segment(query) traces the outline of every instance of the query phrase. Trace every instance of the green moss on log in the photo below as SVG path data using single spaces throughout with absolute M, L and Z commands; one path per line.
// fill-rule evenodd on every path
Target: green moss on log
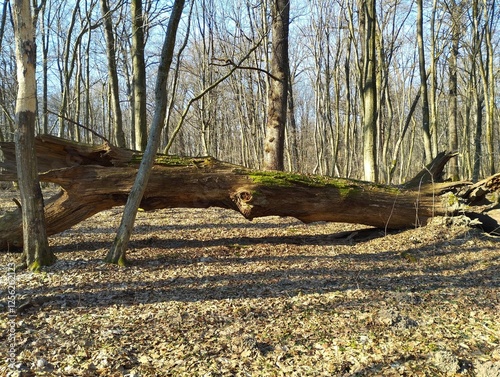
M 293 173 L 270 171 L 259 171 L 255 170 L 247 171 L 236 172 L 245 175 L 246 175 L 256 184 L 260 184 L 271 187 L 290 187 L 298 185 L 316 188 L 325 188 L 329 187 L 338 189 L 341 197 L 344 197 L 361 194 L 363 189 L 361 185 L 359 185 L 357 181 L 344 179 L 313 175 L 305 175 Z
M 272 188 L 300 186 L 315 188 L 337 189 L 339 196 L 343 199 L 360 197 L 367 195 L 371 192 L 384 193 L 392 195 L 396 195 L 400 193 L 401 189 L 395 186 L 391 186 L 372 183 L 350 179 L 329 177 L 316 175 L 307 175 L 285 172 L 236 169 L 235 173 L 248 176 L 254 184 L 266 186 Z
M 214 158 L 209 156 L 207 157 L 201 157 L 197 158 L 172 155 L 157 154 L 155 158 L 154 164 L 159 165 L 170 167 L 179 167 L 186 166 L 184 167 L 195 166 L 201 167 L 212 166 L 218 161 Z M 141 163 L 144 154 L 135 154 L 130 161 L 130 165 L 137 165 Z

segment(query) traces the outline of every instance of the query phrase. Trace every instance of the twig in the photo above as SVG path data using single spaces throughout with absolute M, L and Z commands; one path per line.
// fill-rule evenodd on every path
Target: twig
M 19 209 L 22 210 L 22 206 L 20 202 L 17 198 L 12 198 L 12 199 Z
M 238 64 L 232 65 L 230 71 L 210 85 L 204 89 L 198 94 L 192 98 L 190 100 L 186 106 L 179 120 L 175 129 L 174 129 L 169 141 L 164 149 L 164 153 L 167 155 L 171 147 L 176 136 L 180 130 L 182 126 L 192 104 L 200 99 L 207 93 L 218 86 L 221 83 L 232 75 L 233 73 L 259 46 L 263 38 L 260 39 L 246 54 L 240 61 Z
M 88 131 L 92 133 L 93 135 L 98 137 L 108 144 L 111 144 L 108 139 L 88 127 L 81 124 L 80 123 L 73 120 L 60 114 L 47 110 L 47 113 L 49 113 L 59 117 L 71 123 Z
M 225 62 L 222 64 L 209 63 L 211 65 L 223 67 L 227 66 L 231 66 L 237 69 L 255 70 L 256 71 L 263 73 L 267 75 L 273 79 L 279 81 L 283 81 L 268 71 L 258 67 L 244 66 L 239 65 L 235 63 L 230 59 L 223 59 L 213 58 L 213 60 Z

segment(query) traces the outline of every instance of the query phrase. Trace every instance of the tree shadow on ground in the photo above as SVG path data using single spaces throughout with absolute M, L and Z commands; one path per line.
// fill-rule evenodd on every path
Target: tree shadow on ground
M 19 287 L 19 295 L 29 297 L 29 307 L 52 305 L 57 308 L 86 307 L 97 307 L 115 305 L 132 305 L 174 301 L 187 302 L 249 298 L 289 297 L 310 293 L 324 293 L 353 290 L 392 292 L 406 292 L 417 295 L 451 287 L 466 290 L 472 288 L 500 288 L 499 256 L 494 254 L 482 270 L 473 269 L 473 263 L 459 259 L 451 259 L 446 264 L 425 263 L 426 259 L 451 254 L 457 249 L 462 253 L 477 253 L 488 249 L 465 245 L 468 237 L 456 238 L 454 248 L 450 249 L 448 241 L 439 241 L 421 248 L 410 247 L 402 252 L 388 250 L 380 252 L 352 253 L 342 253 L 334 255 L 306 255 L 300 254 L 281 256 L 277 255 L 229 256 L 202 258 L 198 255 L 177 258 L 164 255 L 138 260 L 128 270 L 129 281 L 113 281 L 113 272 L 117 267 L 104 264 L 99 259 L 60 262 L 47 271 L 77 274 L 91 269 L 106 275 L 102 279 L 78 284 L 62 284 L 49 291 L 45 286 L 24 289 Z M 148 273 L 170 269 L 174 272 L 183 265 L 189 265 L 197 271 L 193 274 L 175 274 L 167 278 L 133 278 L 134 274 Z M 245 272 L 245 266 L 253 263 L 265 263 L 267 267 L 263 271 Z M 203 273 L 207 267 L 217 267 L 217 273 Z M 499 250 L 492 244 L 490 251 Z
M 140 249 L 153 247 L 167 249 L 188 249 L 193 248 L 253 246 L 265 244 L 278 245 L 286 244 L 295 245 L 313 245 L 317 246 L 326 245 L 351 245 L 368 241 L 394 232 L 385 232 L 379 229 L 371 228 L 339 232 L 331 234 L 286 235 L 253 237 L 243 236 L 226 237 L 206 239 L 198 239 L 194 238 L 190 239 L 173 237 L 163 238 L 155 235 L 145 238 L 133 240 L 129 241 L 129 249 Z M 112 245 L 108 240 L 99 241 L 81 241 L 77 243 L 73 242 L 70 235 L 67 244 L 59 244 L 53 247 L 54 253 L 108 248 Z

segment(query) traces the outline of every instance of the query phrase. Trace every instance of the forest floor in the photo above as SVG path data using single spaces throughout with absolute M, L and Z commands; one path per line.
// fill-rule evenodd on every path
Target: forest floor
M 13 371 L 5 363 L 10 325 L 6 315 L 8 307 L 6 284 L 1 283 L 0 316 L 0 375 L 15 376 L 429 376 L 500 377 L 500 240 L 469 227 L 437 218 L 429 226 L 398 232 L 391 232 L 346 224 L 315 223 L 306 225 L 292 218 L 267 217 L 249 222 L 235 212 L 218 209 L 171 209 L 139 213 L 128 256 L 132 266 L 123 268 L 101 262 L 110 246 L 121 218 L 121 207 L 97 215 L 49 240 L 58 262 L 39 273 L 16 272 L 17 313 L 15 328 L 17 360 Z M 13 207 L 13 191 L 0 191 L 2 210 Z M 0 252 L 0 262 L 4 271 L 19 255 Z

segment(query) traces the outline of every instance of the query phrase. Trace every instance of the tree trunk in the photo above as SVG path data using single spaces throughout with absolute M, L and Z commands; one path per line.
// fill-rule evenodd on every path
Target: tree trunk
M 120 226 L 117 232 L 114 243 L 105 260 L 108 262 L 122 265 L 126 264 L 126 250 L 138 209 L 144 194 L 150 176 L 156 153 L 159 147 L 161 139 L 161 133 L 165 119 L 168 100 L 167 95 L 167 88 L 168 74 L 173 58 L 177 29 L 182 13 L 185 0 L 176 0 L 173 6 L 161 55 L 160 64 L 158 70 L 155 92 L 155 112 L 152 123 L 150 134 L 148 138 L 147 146 L 133 185 L 130 190 Z M 170 184 L 164 185 L 170 189 Z
M 140 204 L 144 210 L 179 207 L 190 208 L 220 207 L 236 210 L 248 219 L 273 215 L 294 217 L 306 223 L 318 221 L 344 222 L 370 225 L 384 229 L 402 229 L 423 225 L 434 216 L 466 213 L 475 218 L 480 218 L 487 230 L 493 230 L 499 226 L 493 211 L 487 211 L 495 206 L 487 200 L 490 193 L 500 192 L 500 173 L 474 185 L 464 182 L 438 183 L 443 167 L 453 155 L 442 153 L 418 175 L 404 186 L 388 186 L 353 180 L 277 172 L 258 171 L 218 161 L 210 157 L 194 158 L 157 155 L 153 169 Z M 52 136 L 43 136 L 37 140 L 36 147 L 39 164 L 40 180 L 61 185 L 61 191 L 46 202 L 47 231 L 49 235 L 61 232 L 101 211 L 125 204 L 137 173 L 142 157 L 140 153 L 107 145 L 93 146 L 66 141 Z M 0 218 L 0 250 L 23 246 L 20 212 L 16 210 Z M 4 158 L 0 166 L 3 170 L 0 180 L 16 180 L 16 163 L 13 143 L 0 143 Z M 115 263 L 122 261 L 119 253 L 117 260 L 109 260 Z
M 448 149 L 454 151 L 458 150 L 458 95 L 458 67 L 459 41 L 461 32 L 460 21 L 460 15 L 461 11 L 455 1 L 453 0 L 451 10 L 452 23 L 451 48 L 449 60 L 449 87 L 448 110 Z M 450 179 L 456 182 L 459 178 L 459 167 L 456 160 L 450 162 L 449 171 Z
M 377 99 L 376 76 L 376 52 L 375 48 L 376 44 L 376 21 L 375 4 L 376 0 L 361 0 L 360 13 L 361 18 L 360 23 L 363 30 L 362 37 L 363 53 L 362 80 L 363 120 L 363 146 L 364 180 L 374 182 L 378 180 L 377 174 L 376 151 L 377 128 L 376 124 L 377 120 Z
M 289 77 L 288 98 L 287 106 L 287 110 L 289 129 L 289 142 L 288 149 L 290 154 L 289 161 L 289 170 L 293 172 L 300 171 L 299 150 L 297 137 L 298 128 L 295 116 L 295 112 L 294 97 L 293 88 L 292 84 L 291 77 Z
M 144 39 L 144 30 L 145 26 L 142 7 L 142 0 L 131 0 L 132 20 L 132 54 L 133 76 L 133 100 L 135 132 L 135 149 L 142 151 L 146 150 L 147 140 L 147 123 L 146 100 L 146 73 L 144 51 L 145 42 Z
M 487 70 L 486 75 L 483 75 L 483 84 L 486 97 L 486 145 L 488 154 L 487 159 L 487 173 L 492 174 L 496 169 L 494 141 L 494 131 L 496 103 L 495 80 L 494 60 L 495 52 L 492 40 L 492 37 L 494 28 L 492 24 L 495 17 L 495 12 L 494 3 L 493 1 L 491 19 L 488 16 L 488 11 L 486 6 L 484 10 L 485 24 L 486 60 Z
M 432 155 L 436 156 L 438 152 L 438 111 L 437 109 L 438 103 L 437 86 L 438 88 L 437 77 L 437 69 L 436 46 L 436 41 L 438 37 L 436 33 L 436 22 L 437 0 L 433 0 L 433 3 L 430 20 L 430 40 L 429 79 L 430 83 L 428 96 L 429 94 L 430 126 L 432 151 Z M 441 27 L 438 24 L 438 29 Z
M 109 83 L 111 91 L 111 102 L 113 113 L 113 130 L 116 143 L 121 147 L 125 147 L 125 135 L 123 129 L 122 111 L 121 110 L 119 94 L 119 83 L 116 62 L 116 54 L 115 43 L 111 13 L 109 7 L 108 0 L 100 0 L 102 12 L 104 20 L 104 30 L 106 45 L 106 49 L 108 64 Z
M 432 154 L 432 146 L 430 128 L 430 120 L 427 80 L 425 61 L 424 43 L 423 34 L 423 0 L 417 0 L 417 36 L 419 59 L 419 67 L 421 83 L 420 82 L 420 87 L 422 102 L 422 122 L 425 157 L 425 162 L 430 163 L 434 157 Z
M 21 198 L 21 210 L 22 214 L 18 219 L 23 221 L 20 235 L 24 249 L 20 264 L 32 270 L 38 270 L 40 266 L 53 264 L 55 257 L 49 248 L 47 238 L 44 214 L 44 204 L 38 178 L 37 158 L 35 150 L 36 100 L 36 82 L 35 73 L 36 51 L 35 36 L 30 4 L 28 0 L 23 1 L 16 1 L 12 4 L 13 8 L 16 51 L 18 90 L 16 105 L 16 119 L 17 127 L 15 137 L 15 157 L 18 181 Z
M 271 68 L 272 80 L 269 88 L 268 111 L 268 116 L 265 141 L 264 146 L 264 161 L 263 166 L 265 170 L 278 170 L 282 171 L 284 168 L 284 132 L 287 116 L 287 105 L 289 65 L 288 53 L 289 16 L 290 8 L 290 4 L 289 0 L 272 0 L 272 47 Z

